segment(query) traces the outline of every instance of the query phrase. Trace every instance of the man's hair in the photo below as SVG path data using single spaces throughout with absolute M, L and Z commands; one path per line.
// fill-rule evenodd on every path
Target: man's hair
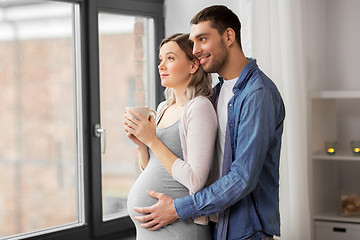
M 236 41 L 241 49 L 241 38 L 240 34 L 241 28 L 241 24 L 236 14 L 231 11 L 230 9 L 225 6 L 221 5 L 214 5 L 209 7 L 205 8 L 199 12 L 191 19 L 190 24 L 195 25 L 201 22 L 210 21 L 212 27 L 218 30 L 219 34 L 223 34 L 227 28 L 231 28 L 234 30 L 235 34 Z
M 201 95 L 207 97 L 212 96 L 212 79 L 210 74 L 206 73 L 203 69 L 202 65 L 199 62 L 199 67 L 196 72 L 192 74 L 190 83 L 188 84 L 184 98 L 185 102 L 186 102 L 197 96 Z M 193 47 L 193 43 L 189 39 L 189 34 L 176 33 L 164 39 L 160 44 L 159 49 L 165 44 L 172 41 L 176 43 L 185 54 L 188 60 L 193 61 L 200 61 L 196 57 L 192 52 Z M 175 102 L 175 96 L 171 88 L 166 88 L 164 93 L 166 100 L 167 104 L 171 104 Z

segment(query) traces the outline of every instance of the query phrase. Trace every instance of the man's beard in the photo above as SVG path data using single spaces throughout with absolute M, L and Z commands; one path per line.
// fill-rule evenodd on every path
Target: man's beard
M 206 66 L 203 66 L 205 72 L 210 73 L 219 73 L 226 63 L 227 63 L 228 59 L 228 50 L 225 46 L 224 42 L 222 40 L 221 45 L 221 49 L 216 57 L 212 59 L 212 62 L 208 62 L 210 63 Z

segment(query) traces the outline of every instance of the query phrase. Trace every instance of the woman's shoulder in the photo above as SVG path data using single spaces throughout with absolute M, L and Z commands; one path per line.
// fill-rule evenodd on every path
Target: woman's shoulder
M 194 98 L 187 102 L 187 108 L 191 108 L 206 107 L 212 107 L 213 109 L 213 106 L 209 98 L 204 96 L 198 96 Z
M 211 116 L 216 115 L 214 106 L 213 105 L 211 101 L 207 97 L 203 96 L 198 96 L 188 101 L 184 109 L 184 115 L 190 116 L 198 116 L 202 117 L 207 116 Z
M 196 126 L 195 129 L 201 129 L 205 126 L 209 128 L 209 132 L 211 128 L 213 130 L 217 128 L 217 121 L 216 112 L 214 107 L 212 103 L 207 97 L 202 96 L 198 96 L 188 101 L 184 109 L 182 119 L 181 117 L 181 122 L 185 125 L 187 126 L 191 124 L 192 126 Z

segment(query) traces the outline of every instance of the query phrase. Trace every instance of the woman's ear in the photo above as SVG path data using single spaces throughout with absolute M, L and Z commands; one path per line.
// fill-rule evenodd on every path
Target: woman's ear
M 199 68 L 199 66 L 200 64 L 198 59 L 193 59 L 191 65 L 190 74 L 192 75 L 196 73 L 196 72 Z

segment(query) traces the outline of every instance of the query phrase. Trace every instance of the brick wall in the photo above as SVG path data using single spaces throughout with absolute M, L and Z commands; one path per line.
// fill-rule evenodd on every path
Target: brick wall
M 2 134 L 0 141 L 0 180 L 1 184 L 0 205 L 0 237 L 59 225 L 76 221 L 76 173 L 73 106 L 74 101 L 72 44 L 71 39 L 42 39 L 40 40 L 23 40 L 15 42 L 0 42 L 0 81 L 1 85 L 0 106 L 0 130 Z M 140 20 L 135 25 L 135 34 L 127 34 L 102 36 L 100 41 L 104 43 L 99 51 L 107 57 L 101 59 L 101 89 L 102 101 L 101 105 L 104 110 L 102 117 L 109 128 L 108 139 L 107 153 L 103 157 L 103 180 L 104 194 L 113 197 L 124 198 L 139 173 L 134 146 L 126 137 L 122 129 L 122 114 L 126 105 L 132 104 L 145 105 L 146 93 L 146 84 L 144 84 L 144 51 L 143 47 L 144 27 Z

